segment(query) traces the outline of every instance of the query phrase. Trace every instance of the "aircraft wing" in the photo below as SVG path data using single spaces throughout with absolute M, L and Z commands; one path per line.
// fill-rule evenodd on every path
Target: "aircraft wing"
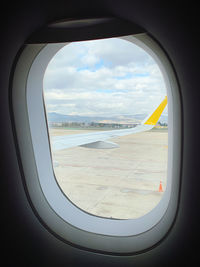
M 78 146 L 90 148 L 104 149 L 120 147 L 118 145 L 112 142 L 106 140 L 108 140 L 117 137 L 147 131 L 151 129 L 155 126 L 161 115 L 164 109 L 167 104 L 167 97 L 165 97 L 165 98 L 161 103 L 142 123 L 142 124 L 135 127 L 134 128 L 117 130 L 105 131 L 96 132 L 92 133 L 78 134 L 71 135 L 57 136 L 52 138 L 51 143 L 52 150 L 60 150 L 68 148 L 70 148 Z
M 117 130 L 106 131 L 90 133 L 59 136 L 54 137 L 52 141 L 52 146 L 53 150 L 58 150 L 79 146 L 94 148 L 113 148 L 118 147 L 118 145 L 114 143 L 105 141 L 107 140 L 116 137 L 137 133 L 149 130 L 153 128 L 155 126 L 147 125 L 139 125 L 134 128 Z

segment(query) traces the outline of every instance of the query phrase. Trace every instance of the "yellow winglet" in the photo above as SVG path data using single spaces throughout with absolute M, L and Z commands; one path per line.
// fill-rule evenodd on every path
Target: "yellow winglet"
M 166 96 L 159 106 L 157 108 L 147 119 L 143 124 L 146 125 L 156 125 L 156 124 L 158 121 L 161 115 L 167 104 L 167 96 Z

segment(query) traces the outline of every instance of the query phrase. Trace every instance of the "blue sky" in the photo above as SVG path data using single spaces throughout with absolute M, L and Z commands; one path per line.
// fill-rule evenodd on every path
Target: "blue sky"
M 104 116 L 106 117 L 118 115 L 125 115 L 151 112 L 154 107 L 159 104 L 166 94 L 166 90 L 163 78 L 158 66 L 151 56 L 145 51 L 131 42 L 118 38 L 110 38 L 101 40 L 78 42 L 69 44 L 62 48 L 53 58 L 47 67 L 44 79 L 44 91 L 46 107 L 48 112 L 54 112 L 71 115 Z

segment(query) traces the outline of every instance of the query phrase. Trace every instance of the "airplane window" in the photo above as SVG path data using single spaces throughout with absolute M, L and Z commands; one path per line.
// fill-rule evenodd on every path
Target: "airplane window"
M 51 233 L 61 240 L 87 250 L 103 253 L 122 254 L 137 253 L 153 246 L 162 240 L 170 230 L 177 213 L 180 187 L 181 153 L 181 107 L 179 89 L 176 76 L 167 55 L 154 39 L 145 33 L 115 38 L 67 43 L 32 43 L 25 46 L 19 58 L 14 72 L 12 90 L 12 110 L 16 135 L 16 141 L 23 173 L 22 178 L 26 193 L 36 216 Z
M 122 38 L 109 38 L 109 39 L 75 42 L 68 44 L 59 50 L 50 61 L 45 72 L 43 84 L 44 99 L 48 124 L 52 156 L 52 161 L 55 177 L 60 188 L 67 198 L 75 205 L 87 213 L 101 217 L 117 219 L 135 219 L 145 215 L 157 206 L 165 193 L 167 182 L 168 144 L 168 125 L 167 90 L 163 75 L 158 65 L 151 55 L 139 46 Z

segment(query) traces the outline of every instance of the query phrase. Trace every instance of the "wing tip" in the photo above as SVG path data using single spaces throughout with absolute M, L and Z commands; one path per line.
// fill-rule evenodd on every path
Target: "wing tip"
M 159 105 L 153 112 L 153 113 L 148 116 L 143 122 L 142 124 L 147 125 L 151 125 L 155 126 L 159 119 L 167 104 L 167 96 L 165 96 L 165 97 Z

